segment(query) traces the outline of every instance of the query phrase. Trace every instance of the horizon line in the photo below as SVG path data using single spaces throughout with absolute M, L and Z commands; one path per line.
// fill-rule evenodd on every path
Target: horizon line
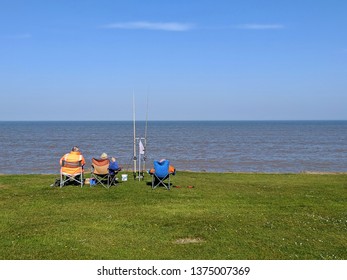
M 152 122 L 215 122 L 229 122 L 227 121 L 234 122 L 301 122 L 308 121 L 313 122 L 326 121 L 324 122 L 331 121 L 347 121 L 347 119 L 259 119 L 261 120 L 253 119 L 238 119 L 240 120 L 234 119 L 206 119 L 198 120 L 194 119 L 190 120 L 189 119 L 185 120 L 168 120 L 170 119 L 164 120 L 151 120 L 139 119 L 135 121 L 147 122 L 145 121 Z M 0 120 L 0 122 L 133 122 L 133 120 L 129 119 L 125 119 L 127 120 Z

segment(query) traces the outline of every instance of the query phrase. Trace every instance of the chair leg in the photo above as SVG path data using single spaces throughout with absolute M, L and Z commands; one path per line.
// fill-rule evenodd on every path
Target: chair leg
M 171 183 L 170 180 L 170 176 L 166 177 L 162 179 L 158 178 L 154 173 L 152 176 L 152 189 L 155 189 L 157 186 L 162 185 L 168 190 L 170 190 Z M 168 179 L 168 183 L 165 182 L 164 180 L 165 180 Z
M 112 175 L 110 174 L 108 177 L 108 188 L 110 188 L 112 186 L 117 186 L 118 181 L 117 180 L 117 173 Z
M 154 174 L 152 174 L 152 189 L 154 189 L 159 185 L 160 185 L 161 180 Z
M 68 181 L 72 184 L 76 185 L 80 185 L 81 187 L 82 188 L 84 184 L 84 179 L 83 174 L 77 175 L 76 175 L 77 177 L 72 176 L 74 175 L 69 176 L 61 173 L 60 176 L 60 188 L 62 188 Z

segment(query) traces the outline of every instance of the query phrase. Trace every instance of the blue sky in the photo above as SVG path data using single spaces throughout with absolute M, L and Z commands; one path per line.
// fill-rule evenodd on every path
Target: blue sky
M 132 96 L 135 95 L 137 119 L 144 119 L 146 114 L 146 100 L 148 95 L 149 120 L 325 120 L 347 119 L 347 16 L 347 1 L 334 0 L 324 1 L 310 0 L 294 1 L 204 0 L 147 1 L 87 0 L 0 0 L 0 85 L 1 101 L 0 120 L 132 120 Z

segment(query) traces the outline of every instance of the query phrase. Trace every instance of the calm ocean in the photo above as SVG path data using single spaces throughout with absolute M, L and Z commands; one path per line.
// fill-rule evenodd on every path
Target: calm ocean
M 178 170 L 233 172 L 301 172 L 306 171 L 329 172 L 347 172 L 347 121 L 149 121 L 148 125 L 147 138 L 147 167 L 151 167 L 154 159 L 168 158 Z M 0 122 L 0 174 L 50 174 L 59 173 L 59 159 L 75 145 L 79 146 L 86 159 L 89 170 L 91 157 L 98 157 L 103 152 L 117 157 L 120 164 L 126 168 L 132 168 L 133 144 L 133 130 L 131 121 L 125 121 L 93 122 Z M 137 137 L 144 137 L 145 131 L 145 122 L 137 122 Z

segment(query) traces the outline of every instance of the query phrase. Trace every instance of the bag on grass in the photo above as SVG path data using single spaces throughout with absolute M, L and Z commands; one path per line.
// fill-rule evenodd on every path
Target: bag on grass
M 56 179 L 54 183 L 49 186 L 53 187 L 59 187 L 60 185 L 60 179 Z

